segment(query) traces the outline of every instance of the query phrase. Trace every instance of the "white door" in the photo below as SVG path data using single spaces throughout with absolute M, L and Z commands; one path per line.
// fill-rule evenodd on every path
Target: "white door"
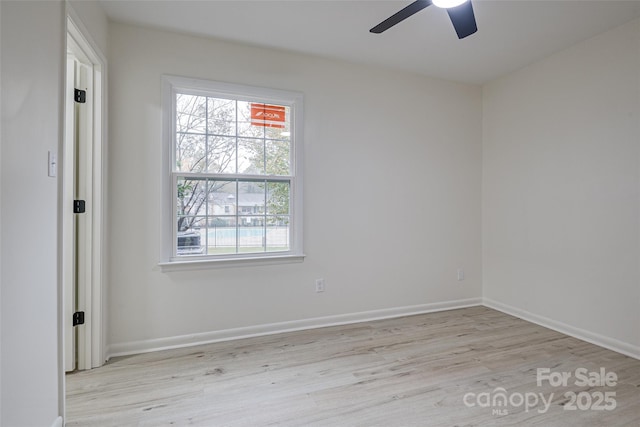
M 101 366 L 105 361 L 103 325 L 103 235 L 104 231 L 103 218 L 103 158 L 104 147 L 103 115 L 105 99 L 106 60 L 74 22 L 73 17 L 67 16 L 67 76 L 65 88 L 65 137 L 62 150 L 61 173 L 61 261 L 60 267 L 63 292 L 63 358 L 65 371 L 83 370 Z M 73 319 L 76 312 L 84 312 L 84 324 L 73 327 Z M 85 213 L 74 213 L 74 200 L 84 200 Z M 75 88 L 84 91 L 82 96 L 76 100 Z
M 92 237 L 92 193 L 93 101 L 93 66 L 72 47 L 67 55 L 66 124 L 66 134 L 64 152 L 63 179 L 63 260 L 62 275 L 64 286 L 65 367 L 67 372 L 77 369 L 87 369 L 91 367 L 91 329 Z M 82 205 L 84 212 L 74 212 Z M 74 325 L 81 318 L 83 323 Z

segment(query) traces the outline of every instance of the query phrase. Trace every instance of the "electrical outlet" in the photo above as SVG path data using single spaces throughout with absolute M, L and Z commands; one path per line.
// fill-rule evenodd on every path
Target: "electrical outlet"
M 458 270 L 457 268 L 457 280 L 459 281 L 463 281 L 465 278 L 465 274 L 463 269 L 459 268 Z
M 315 292 L 319 293 L 320 292 L 324 292 L 325 290 L 325 280 L 321 278 L 322 279 L 316 279 L 315 284 Z

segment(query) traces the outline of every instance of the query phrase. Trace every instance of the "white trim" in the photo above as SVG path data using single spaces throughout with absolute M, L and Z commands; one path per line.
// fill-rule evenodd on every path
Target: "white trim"
M 0 84 L 0 188 L 2 188 L 2 175 L 1 171 L 2 159 L 2 124 L 4 116 L 2 113 L 2 88 Z M 0 338 L 0 384 L 2 384 L 2 365 L 3 367 L 2 358 L 2 341 Z M 2 241 L 2 202 L 3 198 L 0 196 L 0 241 Z M 1 279 L 2 263 L 0 259 L 0 308 L 2 305 L 2 290 L 3 288 Z M 59 348 L 58 353 L 60 361 L 59 363 L 63 363 L 61 354 L 62 348 L 61 340 L 59 338 Z M 2 418 L 2 394 L 0 390 L 0 423 Z M 61 331 L 60 316 L 58 316 L 58 336 L 62 335 Z M 0 75 L 2 68 L 2 56 L 0 53 Z M 59 397 L 59 407 L 62 408 L 62 404 L 63 398 Z M 0 314 L 0 332 L 2 329 L 2 317 Z M 61 393 L 58 395 L 61 396 L 64 391 L 63 389 L 59 387 Z M 0 39 L 0 46 L 2 46 L 1 41 L 1 36 Z M 0 5 L 0 11 L 3 9 Z M 1 12 L 0 14 L 0 23 L 1 21 Z M 58 293 L 60 294 L 60 285 Z M 60 300 L 60 295 L 59 296 L 59 302 Z
M 486 298 L 471 298 L 467 299 L 376 310 L 362 312 L 251 326 L 201 333 L 154 339 L 112 344 L 107 350 L 107 358 L 201 345 L 225 341 L 335 326 L 408 316 L 478 306 L 484 306 L 522 319 L 527 321 L 625 355 L 640 360 L 640 347 L 636 346 L 578 328 L 541 316 Z
M 121 356 L 170 349 L 187 347 L 232 340 L 305 330 L 393 318 L 478 306 L 482 304 L 482 298 L 471 298 L 467 299 L 377 310 L 348 314 L 337 315 L 292 321 L 267 324 L 201 333 L 154 339 L 112 344 L 108 351 L 109 357 Z
M 100 94 L 96 93 L 93 83 L 94 67 L 93 62 L 85 63 L 79 56 L 75 71 L 76 87 L 86 90 L 86 103 L 75 106 L 75 126 L 78 137 L 75 149 L 75 167 L 71 164 L 72 176 L 75 168 L 76 182 L 75 198 L 86 200 L 87 213 L 82 215 L 71 214 L 74 218 L 76 230 L 75 255 L 76 253 L 77 309 L 86 313 L 85 318 L 85 324 L 76 326 L 77 334 L 77 369 L 84 370 L 92 368 L 91 364 L 93 347 L 92 342 L 93 327 L 94 321 L 99 322 L 98 313 L 94 313 L 92 291 L 96 284 L 93 279 L 93 255 L 96 250 L 93 243 L 95 209 L 93 204 L 94 194 L 94 185 L 97 178 L 93 171 L 95 138 L 94 131 L 94 103 L 98 103 Z M 83 54 L 88 46 L 81 46 Z M 69 214 L 68 206 L 63 212 Z
M 53 422 L 51 426 L 52 427 L 62 427 L 64 426 L 64 422 L 62 417 L 60 416 L 58 416 Z
M 519 318 L 524 320 L 556 331 L 590 343 L 622 354 L 640 360 L 640 347 L 576 327 L 542 316 L 487 298 L 483 298 L 483 305 L 487 307 Z
M 230 258 L 212 259 L 208 258 L 204 259 L 184 260 L 158 263 L 162 272 L 168 272 L 185 271 L 229 267 L 245 267 L 271 265 L 290 263 L 298 263 L 304 261 L 305 255 L 275 255 L 271 256 L 265 255 L 259 256 L 252 258 Z
M 59 275 L 62 285 L 62 315 L 63 339 L 64 371 L 71 371 L 75 369 L 76 363 L 75 357 L 76 337 L 71 323 L 63 320 L 69 318 L 73 315 L 75 298 L 75 288 L 73 284 L 73 278 L 75 266 L 73 230 L 74 224 L 73 214 L 65 213 L 63 208 L 59 216 L 59 232 L 62 249 L 60 254 L 61 264 Z M 71 206 L 74 198 L 72 190 L 74 186 L 73 179 L 74 167 L 69 165 L 74 164 L 74 135 L 70 130 L 74 128 L 74 110 L 72 89 L 74 85 L 75 70 L 75 63 L 74 56 L 67 53 L 65 89 L 64 99 L 65 103 L 64 139 L 60 150 L 58 171 L 60 188 L 59 193 L 62 206 Z
M 69 1 L 65 2 L 66 6 L 66 14 L 67 18 L 71 20 L 75 26 L 84 42 L 90 46 L 97 58 L 93 58 L 103 66 L 106 66 L 107 62 L 106 57 L 99 46 L 95 41 L 91 35 L 91 33 L 84 24 L 82 20 L 78 14 L 73 7 L 73 6 Z

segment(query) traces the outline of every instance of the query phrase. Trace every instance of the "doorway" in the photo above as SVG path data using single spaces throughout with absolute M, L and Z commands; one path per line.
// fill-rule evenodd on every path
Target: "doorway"
M 71 16 L 67 18 L 67 60 L 65 90 L 65 136 L 62 149 L 61 190 L 61 258 L 63 357 L 64 371 L 84 370 L 101 366 L 105 360 L 105 347 L 103 343 L 103 249 L 103 149 L 104 145 L 103 128 L 104 75 L 105 61 L 97 52 Z

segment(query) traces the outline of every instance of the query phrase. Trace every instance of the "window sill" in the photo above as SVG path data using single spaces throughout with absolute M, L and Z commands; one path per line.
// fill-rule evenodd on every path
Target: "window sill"
M 161 262 L 158 264 L 162 272 L 186 271 L 208 269 L 236 267 L 246 267 L 272 265 L 304 262 L 305 254 L 297 255 L 288 254 L 286 255 L 279 255 L 259 257 L 233 258 L 209 259 L 179 260 L 167 262 Z

